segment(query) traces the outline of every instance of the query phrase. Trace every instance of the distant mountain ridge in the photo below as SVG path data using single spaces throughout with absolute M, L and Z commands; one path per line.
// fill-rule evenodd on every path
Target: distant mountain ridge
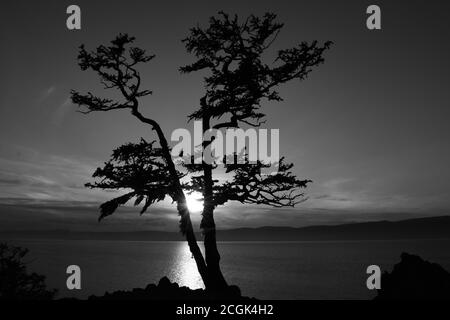
M 386 221 L 355 223 L 336 225 L 325 225 L 302 227 L 275 227 L 241 228 L 217 231 L 218 241 L 320 241 L 343 240 L 381 240 L 404 239 L 450 239 L 450 216 L 441 216 L 437 217 L 411 219 L 392 222 Z M 182 241 L 183 237 L 178 232 L 150 231 L 124 232 L 74 232 L 62 230 L 52 231 L 32 231 L 0 232 L 0 240 L 19 239 L 29 239 L 33 238 L 40 239 L 102 240 L 156 241 Z M 201 234 L 198 234 L 198 239 L 201 240 Z

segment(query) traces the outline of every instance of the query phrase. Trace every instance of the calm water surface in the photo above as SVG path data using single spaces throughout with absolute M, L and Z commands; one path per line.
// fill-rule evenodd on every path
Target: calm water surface
M 377 264 L 384 270 L 391 270 L 393 265 L 399 261 L 401 252 L 417 254 L 450 270 L 450 240 L 399 240 L 393 241 L 275 242 L 220 242 L 219 247 L 222 257 L 222 269 L 229 283 L 238 285 L 244 295 L 265 299 L 371 299 L 375 294 L 366 288 L 365 283 L 367 276 L 365 272 L 368 265 Z M 11 242 L 31 249 L 28 259 L 31 263 L 32 270 L 47 275 L 47 285 L 59 289 L 59 296 L 73 296 L 84 298 L 92 294 L 100 295 L 107 291 L 129 289 L 157 282 L 165 275 L 182 285 L 196 288 L 203 287 L 186 242 L 89 241 L 45 240 L 17 240 Z M 82 272 L 82 291 L 68 291 L 65 286 L 66 278 L 65 269 L 72 264 L 80 265 Z

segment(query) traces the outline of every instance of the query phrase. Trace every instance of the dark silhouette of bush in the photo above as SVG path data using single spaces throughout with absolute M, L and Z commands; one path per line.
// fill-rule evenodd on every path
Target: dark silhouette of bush
M 47 290 L 45 283 L 45 276 L 34 273 L 27 273 L 27 263 L 23 260 L 29 251 L 28 249 L 19 247 L 10 246 L 5 243 L 0 243 L 0 299 L 27 300 L 52 300 L 56 293 L 56 290 Z
M 438 264 L 429 262 L 424 260 L 418 256 L 405 253 L 401 253 L 401 262 L 395 265 L 391 273 L 384 272 L 381 278 L 381 288 L 374 300 L 450 300 L 450 273 Z

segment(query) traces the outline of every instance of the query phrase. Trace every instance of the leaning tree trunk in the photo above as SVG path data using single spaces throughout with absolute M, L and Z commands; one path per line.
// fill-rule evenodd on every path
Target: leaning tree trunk
M 213 216 L 214 206 L 212 205 L 213 193 L 212 167 L 204 162 L 205 184 L 205 201 L 201 225 L 204 235 L 205 259 L 204 259 L 196 240 L 191 221 L 189 211 L 186 205 L 186 199 L 179 180 L 175 166 L 172 159 L 167 141 L 159 124 L 152 120 L 144 117 L 137 109 L 137 101 L 134 101 L 135 105 L 131 113 L 144 123 L 150 124 L 157 134 L 171 175 L 173 179 L 176 192 L 177 209 L 181 217 L 180 228 L 182 232 L 186 237 L 190 250 L 196 262 L 199 273 L 207 290 L 216 291 L 223 290 L 227 285 L 220 268 L 220 256 L 217 249 L 215 225 Z M 203 118 L 203 128 L 204 132 L 209 129 L 209 118 Z
M 205 260 L 197 242 L 193 229 L 189 211 L 186 204 L 186 198 L 181 186 L 177 172 L 171 156 L 169 147 L 167 141 L 161 128 L 157 122 L 151 119 L 145 117 L 137 110 L 137 102 L 135 99 L 132 114 L 141 121 L 150 125 L 156 131 L 164 156 L 170 173 L 173 179 L 174 186 L 176 190 L 176 195 L 177 209 L 180 216 L 180 229 L 182 233 L 186 238 L 190 250 L 196 262 L 197 268 L 204 284 L 206 288 L 209 279 Z
M 190 217 L 190 214 L 187 208 L 185 199 L 180 199 L 177 203 L 177 209 L 181 217 L 181 224 L 184 225 L 183 227 L 186 239 L 188 243 L 189 248 L 196 262 L 197 268 L 205 286 L 208 281 L 207 265 L 206 264 L 201 251 L 196 240 L 195 233 L 194 233 Z M 184 193 L 182 197 L 184 198 Z
M 190 213 L 187 207 L 185 195 L 180 184 L 176 169 L 171 157 L 170 150 L 161 129 L 157 130 L 161 145 L 164 152 L 171 176 L 173 177 L 174 184 L 177 191 L 176 200 L 177 198 L 177 209 L 181 218 L 180 221 L 180 226 L 181 232 L 185 235 L 191 252 L 196 262 L 197 268 L 202 278 L 204 284 L 207 286 L 209 279 L 207 271 L 207 265 L 199 247 L 197 243 L 195 235 L 190 217 Z

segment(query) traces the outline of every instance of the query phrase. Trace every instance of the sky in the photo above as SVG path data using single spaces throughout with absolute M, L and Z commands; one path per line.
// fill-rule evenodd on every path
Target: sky
M 140 69 L 144 86 L 154 93 L 142 100 L 142 112 L 159 122 L 168 136 L 176 128 L 193 129 L 186 116 L 197 108 L 203 89 L 202 74 L 181 75 L 177 69 L 195 60 L 186 51 L 181 41 L 192 26 L 206 24 L 209 17 L 221 10 L 244 17 L 250 14 L 260 15 L 268 11 L 276 13 L 285 26 L 273 46 L 274 50 L 292 47 L 302 41 L 333 41 L 334 45 L 325 55 L 325 63 L 313 71 L 307 81 L 290 83 L 280 87 L 283 103 L 263 103 L 263 111 L 267 116 L 266 128 L 280 128 L 280 153 L 294 163 L 297 176 L 314 180 L 306 192 L 308 200 L 295 208 L 276 209 L 230 203 L 216 211 L 217 228 L 252 227 L 267 225 L 299 226 L 442 215 L 450 213 L 450 179 L 449 79 L 449 3 L 436 1 L 377 1 L 382 13 L 382 30 L 371 31 L 366 28 L 366 7 L 373 3 L 366 1 L 246 1 L 123 1 L 77 1 L 82 13 L 82 30 L 70 31 L 66 27 L 68 1 L 5 2 L 0 13 L 1 66 L 0 125 L 0 230 L 61 229 L 103 231 L 130 230 L 177 230 L 177 215 L 174 206 L 166 200 L 141 217 L 137 208 L 125 207 L 101 223 L 97 223 L 98 205 L 112 197 L 112 193 L 86 189 L 83 185 L 90 180 L 94 170 L 110 157 L 112 149 L 126 142 L 136 142 L 142 137 L 152 140 L 152 132 L 125 111 L 85 115 L 77 113 L 68 96 L 71 89 L 107 96 L 94 73 L 80 71 L 76 61 L 78 46 L 82 44 L 91 49 L 110 41 L 119 33 L 127 33 L 137 38 L 137 45 L 156 55 L 155 59 Z M 193 213 L 193 222 L 198 223 L 200 213 Z

